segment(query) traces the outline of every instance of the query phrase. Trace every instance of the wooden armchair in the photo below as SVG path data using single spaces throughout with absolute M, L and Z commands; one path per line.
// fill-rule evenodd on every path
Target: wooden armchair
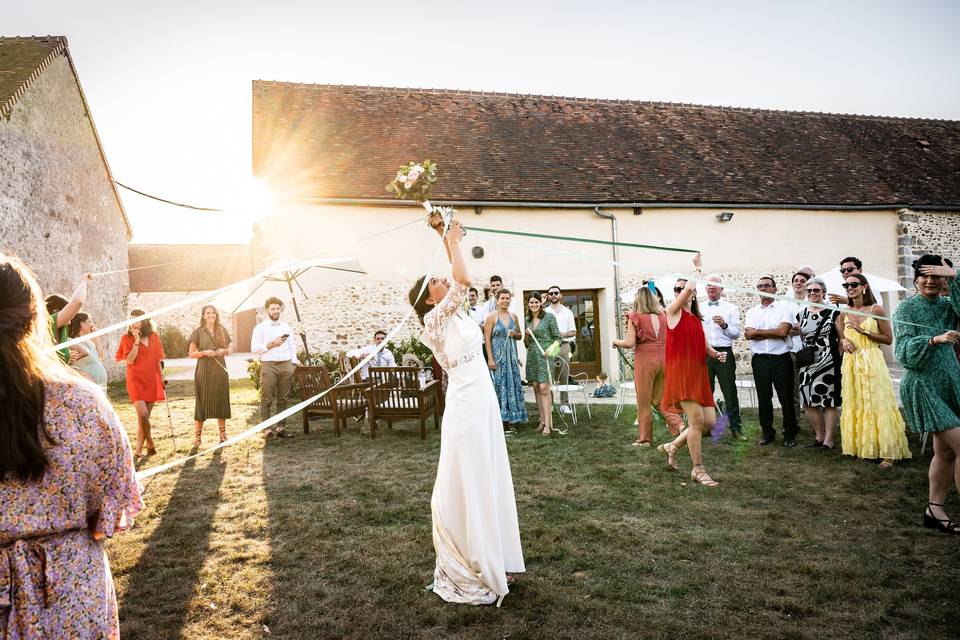
M 420 370 L 416 367 L 369 367 L 369 386 L 364 391 L 369 409 L 371 438 L 375 438 L 378 418 L 387 420 L 388 428 L 392 428 L 392 423 L 394 419 L 419 418 L 421 440 L 426 438 L 426 418 L 432 414 L 435 428 L 439 430 L 438 385 L 436 380 L 431 380 L 421 387 L 418 376 Z
M 338 438 L 341 433 L 341 428 L 345 429 L 347 417 L 363 417 L 367 411 L 366 398 L 363 393 L 368 386 L 367 382 L 358 384 L 341 384 L 302 410 L 303 429 L 304 433 L 309 433 L 309 421 L 312 416 L 330 417 L 333 423 L 335 434 Z M 325 366 L 301 366 L 296 368 L 295 374 L 298 382 L 300 399 L 305 400 L 331 387 L 334 382 Z

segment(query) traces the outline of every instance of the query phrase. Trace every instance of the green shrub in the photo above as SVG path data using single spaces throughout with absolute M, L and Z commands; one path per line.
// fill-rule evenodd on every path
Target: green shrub
M 331 374 L 344 373 L 340 370 L 339 361 L 339 356 L 333 352 L 313 353 L 310 359 L 306 358 L 306 354 L 302 349 L 298 353 L 298 359 L 303 365 L 312 366 L 324 366 Z M 251 359 L 247 365 L 248 376 L 255 388 L 259 391 L 260 387 L 261 367 L 261 362 L 256 359 Z M 297 395 L 298 391 L 298 386 L 295 379 L 290 395 Z
M 423 362 L 425 366 L 429 366 L 432 357 L 432 353 L 428 347 L 421 342 L 417 336 L 410 336 L 397 343 L 389 341 L 386 348 L 390 349 L 399 366 L 402 362 L 403 355 L 408 354 L 413 354 Z
M 173 325 L 162 325 L 158 330 L 165 355 L 169 358 L 183 358 L 188 356 L 189 352 L 189 342 L 179 328 Z

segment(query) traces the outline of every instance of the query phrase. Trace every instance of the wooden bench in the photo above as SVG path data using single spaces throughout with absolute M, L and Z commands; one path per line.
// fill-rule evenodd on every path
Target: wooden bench
M 309 421 L 312 416 L 332 418 L 335 434 L 338 438 L 341 433 L 341 428 L 345 429 L 349 417 L 363 417 L 367 410 L 367 401 L 364 391 L 369 387 L 367 383 L 340 384 L 332 389 L 333 381 L 325 366 L 299 366 L 295 373 L 298 382 L 300 399 L 304 401 L 327 389 L 331 389 L 328 393 L 306 407 L 302 412 L 303 432 L 309 434 Z

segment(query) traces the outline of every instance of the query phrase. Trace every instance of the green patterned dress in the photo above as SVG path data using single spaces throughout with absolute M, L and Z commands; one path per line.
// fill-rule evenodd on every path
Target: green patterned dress
M 550 383 L 550 375 L 548 363 L 535 342 L 527 335 L 525 342 L 527 349 L 525 373 L 528 383 Z M 560 333 L 553 314 L 544 312 L 533 332 L 534 336 L 542 349 L 546 350 L 553 342 L 560 339 Z M 532 327 L 532 322 L 528 321 L 527 328 Z
M 937 432 L 960 427 L 960 364 L 952 344 L 929 345 L 930 338 L 950 330 L 956 330 L 960 319 L 960 278 L 954 278 L 949 285 L 950 296 L 929 300 L 919 294 L 901 303 L 894 314 L 895 355 L 905 368 L 900 387 L 900 394 L 908 424 L 914 432 Z

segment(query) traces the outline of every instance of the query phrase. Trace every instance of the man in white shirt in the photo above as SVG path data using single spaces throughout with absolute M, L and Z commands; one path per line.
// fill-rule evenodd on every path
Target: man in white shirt
M 773 427 L 773 409 L 772 398 L 774 389 L 782 408 L 784 447 L 791 448 L 796 445 L 797 423 L 793 400 L 794 372 L 790 349 L 792 344 L 790 334 L 794 321 L 788 310 L 782 305 L 775 304 L 774 299 L 763 294 L 772 294 L 777 290 L 773 277 L 765 276 L 759 279 L 757 286 L 761 302 L 747 311 L 744 323 L 744 336 L 749 342 L 753 353 L 751 362 L 758 400 L 759 418 L 763 436 L 758 444 L 768 445 L 774 442 L 776 433 Z
M 710 346 L 719 352 L 724 352 L 728 355 L 724 361 L 713 358 L 707 358 L 707 369 L 712 393 L 718 380 L 723 395 L 725 411 L 729 421 L 729 427 L 735 440 L 744 440 L 736 382 L 736 363 L 732 347 L 733 341 L 740 336 L 741 328 L 738 307 L 722 299 L 723 287 L 713 283 L 723 282 L 718 274 L 711 274 L 705 277 L 707 301 L 702 308 L 704 333 Z
M 472 319 L 480 325 L 484 324 L 487 314 L 486 310 L 486 305 L 480 305 L 478 301 L 479 293 L 475 287 L 469 287 L 468 294 L 469 314 Z
M 489 280 L 489 286 L 487 299 L 482 307 L 484 311 L 484 316 L 483 320 L 485 321 L 486 316 L 495 311 L 497 294 L 502 285 L 502 278 L 498 275 L 492 275 Z
M 547 289 L 547 304 L 545 308 L 546 312 L 554 315 L 561 338 L 561 346 L 560 355 L 566 362 L 569 370 L 571 356 L 575 351 L 576 332 L 577 332 L 575 320 L 573 313 L 569 308 L 562 304 L 562 292 L 558 286 L 554 285 Z M 571 412 L 568 404 L 568 394 L 564 392 L 560 394 L 561 411 Z M 558 384 L 568 384 L 569 380 L 564 380 Z
M 287 324 L 279 319 L 284 306 L 282 301 L 275 297 L 269 297 L 263 305 L 269 317 L 254 328 L 251 340 L 251 351 L 260 357 L 261 365 L 260 392 L 261 390 L 260 421 L 269 420 L 271 405 L 276 401 L 275 415 L 286 410 L 288 397 L 292 388 L 296 367 L 299 363 L 293 341 L 293 329 Z M 265 431 L 264 436 L 294 437 L 285 431 L 285 420 L 282 420 L 271 429 Z
M 360 370 L 361 379 L 365 381 L 369 378 L 369 367 L 393 367 L 397 366 L 394 356 L 390 350 L 385 347 L 373 356 L 368 363 L 364 364 Z M 377 330 L 374 335 L 373 344 L 360 348 L 355 349 L 347 352 L 347 356 L 362 359 L 374 352 L 377 348 L 386 338 L 386 332 L 382 330 Z
M 799 388 L 799 368 L 796 364 L 796 355 L 804 345 L 800 335 L 798 315 L 805 306 L 800 303 L 806 301 L 806 285 L 811 276 L 802 270 L 795 273 L 791 280 L 791 297 L 798 302 L 787 300 L 781 300 L 776 303 L 785 307 L 793 319 L 793 326 L 791 330 L 791 357 L 794 363 L 794 392 L 793 392 L 795 412 L 799 421 L 803 415 L 800 405 L 801 398 Z

